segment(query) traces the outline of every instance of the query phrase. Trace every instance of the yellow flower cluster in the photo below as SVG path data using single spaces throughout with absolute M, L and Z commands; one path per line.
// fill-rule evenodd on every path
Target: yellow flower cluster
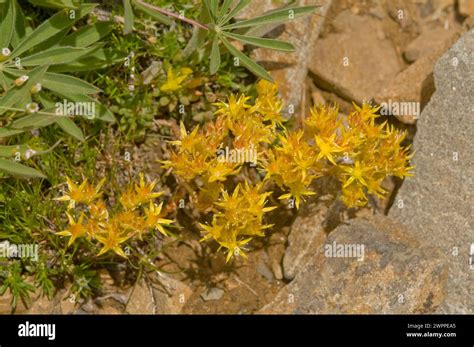
M 195 204 L 200 211 L 213 213 L 211 225 L 200 224 L 205 234 L 203 240 L 214 239 L 228 252 L 227 260 L 236 254 L 243 254 L 242 249 L 254 236 L 264 236 L 263 230 L 269 228 L 262 222 L 264 213 L 274 209 L 263 206 L 270 193 L 264 193 L 269 185 L 275 184 L 285 192 L 279 199 L 293 199 L 297 209 L 306 196 L 315 194 L 310 188 L 311 182 L 321 176 L 332 175 L 341 182 L 341 199 L 349 208 L 367 205 L 367 193 L 382 196 L 386 193 L 381 182 L 388 176 L 406 177 L 411 175 L 409 147 L 402 147 L 406 134 L 385 123 L 380 124 L 376 122 L 378 108 L 365 104 L 361 107 L 355 106 L 355 110 L 347 117 L 340 116 L 337 106 L 314 106 L 302 129 L 291 131 L 284 126 L 284 119 L 281 114 L 283 103 L 278 97 L 276 85 L 261 80 L 257 85 L 257 97 L 252 105 L 249 97 L 231 95 L 226 102 L 217 103 L 216 119 L 206 124 L 203 128 L 197 127 L 188 133 L 182 123 L 180 140 L 170 142 L 177 147 L 171 154 L 169 160 L 162 162 L 166 168 L 171 168 L 176 176 L 187 182 L 193 181 L 198 192 Z M 240 183 L 242 179 L 247 180 L 244 187 Z M 228 194 L 231 187 L 235 187 L 232 194 Z M 248 156 L 238 155 L 253 152 Z
M 71 179 L 66 178 L 68 192 L 55 200 L 69 202 L 67 215 L 69 222 L 68 228 L 55 234 L 69 237 L 68 246 L 72 245 L 77 239 L 83 237 L 89 241 L 96 240 L 103 246 L 97 254 L 99 256 L 111 250 L 122 257 L 127 256 L 121 246 L 125 242 L 136 237 L 141 240 L 145 233 L 156 230 L 167 236 L 168 234 L 163 226 L 170 225 L 173 221 L 162 218 L 162 203 L 158 206 L 154 204 L 154 200 L 163 194 L 162 192 L 153 192 L 156 182 L 146 183 L 143 174 L 140 174 L 140 183 L 131 185 L 119 196 L 120 209 L 114 209 L 114 214 L 110 213 L 106 203 L 103 199 L 101 190 L 104 178 L 95 188 L 85 180 L 79 185 L 74 183 Z M 73 214 L 79 215 L 76 219 Z

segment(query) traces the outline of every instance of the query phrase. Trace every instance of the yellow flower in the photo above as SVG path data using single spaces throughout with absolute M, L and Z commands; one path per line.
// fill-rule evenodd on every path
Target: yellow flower
M 66 179 L 69 191 L 69 194 L 65 194 L 64 196 L 53 199 L 59 201 L 69 201 L 68 209 L 74 208 L 76 203 L 84 203 L 88 204 L 97 198 L 101 196 L 100 190 L 102 186 L 105 181 L 104 177 L 95 188 L 87 182 L 87 178 L 79 185 L 75 184 L 68 176 Z
M 115 252 L 118 255 L 125 258 L 127 257 L 126 255 L 120 246 L 123 242 L 127 241 L 131 236 L 130 234 L 122 235 L 118 223 L 108 223 L 105 228 L 104 232 L 107 236 L 97 235 L 96 234 L 96 238 L 103 246 L 97 255 L 97 257 L 111 250 Z
M 343 166 L 343 170 L 346 172 L 346 176 L 350 176 L 349 177 L 346 181 L 343 186 L 344 188 L 348 186 L 353 182 L 358 182 L 367 187 L 367 183 L 364 177 L 368 171 L 372 170 L 371 169 L 367 167 L 361 167 L 360 162 L 358 159 L 354 164 L 354 166 L 344 167 Z
M 170 67 L 167 72 L 167 79 L 165 83 L 160 87 L 160 90 L 165 93 L 173 93 L 181 89 L 182 89 L 182 84 L 190 74 L 191 75 L 193 71 L 189 68 L 181 68 L 177 73 Z
M 81 213 L 81 214 L 77 222 L 74 219 L 70 214 L 66 212 L 69 221 L 69 225 L 68 229 L 56 233 L 56 235 L 63 236 L 69 236 L 70 238 L 68 242 L 68 247 L 73 244 L 74 241 L 79 237 L 86 235 L 87 229 L 85 225 L 83 224 L 84 214 Z
M 148 184 L 145 181 L 143 173 L 140 173 L 140 180 L 139 185 L 135 184 L 133 188 L 131 187 L 124 191 L 120 197 L 119 200 L 122 206 L 127 210 L 131 210 L 137 207 L 141 204 L 158 197 L 164 193 L 162 192 L 152 192 L 156 184 L 156 180 Z
M 334 153 L 338 153 L 343 152 L 343 149 L 334 142 L 336 134 L 333 134 L 332 136 L 327 139 L 327 141 L 323 140 L 323 139 L 316 135 L 315 137 L 316 143 L 320 151 L 318 154 L 317 159 L 318 160 L 325 158 L 331 162 L 332 164 L 337 165 L 333 156 Z
M 169 234 L 163 227 L 163 225 L 169 225 L 174 222 L 169 219 L 164 219 L 160 216 L 162 208 L 162 203 L 157 206 L 150 201 L 148 208 L 145 208 L 145 219 L 147 227 L 156 229 L 165 236 L 169 236 Z
M 100 199 L 96 201 L 89 205 L 89 210 L 90 218 L 99 221 L 107 220 L 109 216 L 107 208 L 105 202 L 101 199 Z
M 230 262 L 228 261 L 234 256 L 241 256 L 245 258 L 246 259 L 248 259 L 248 256 L 243 252 L 248 250 L 243 247 L 247 244 L 253 239 L 251 238 L 247 238 L 239 241 L 227 242 L 219 242 L 220 246 L 220 248 L 219 249 L 223 247 L 227 249 L 227 253 L 226 262 Z
M 208 180 L 210 183 L 218 181 L 225 181 L 229 175 L 236 175 L 239 171 L 238 164 L 221 161 L 214 161 L 209 164 L 208 169 Z
M 233 94 L 228 97 L 228 103 L 223 102 L 215 103 L 213 104 L 219 108 L 216 114 L 224 116 L 228 118 L 228 123 L 227 121 L 228 128 L 232 129 L 232 125 L 231 121 L 241 118 L 248 108 L 252 107 L 246 103 L 250 98 L 242 95 L 237 98 Z

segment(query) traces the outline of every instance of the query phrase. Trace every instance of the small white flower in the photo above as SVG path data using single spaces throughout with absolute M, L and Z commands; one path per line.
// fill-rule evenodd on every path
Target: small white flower
M 38 152 L 32 149 L 27 149 L 24 154 L 25 159 L 27 160 L 29 159 L 37 153 Z
M 6 58 L 6 57 L 10 56 L 11 52 L 12 51 L 8 48 L 2 48 L 1 52 L 2 56 Z
M 36 84 L 32 87 L 30 91 L 31 91 L 31 94 L 35 94 L 39 93 L 42 89 L 42 85 L 39 83 Z
M 39 110 L 39 106 L 38 104 L 33 102 L 34 103 L 30 103 L 26 105 L 26 111 L 31 114 L 34 113 L 38 112 Z

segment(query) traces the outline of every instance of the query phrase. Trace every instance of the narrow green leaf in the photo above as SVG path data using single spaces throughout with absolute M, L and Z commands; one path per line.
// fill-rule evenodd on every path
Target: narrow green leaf
M 273 23 L 281 22 L 285 22 L 314 12 L 320 6 L 303 6 L 305 7 L 290 8 L 282 9 L 273 11 L 267 14 L 254 18 L 237 22 L 232 24 L 227 25 L 222 28 L 224 30 L 230 30 L 255 26 L 263 25 Z
M 219 25 L 222 25 L 226 23 L 231 19 L 234 17 L 244 8 L 250 3 L 250 0 L 239 0 L 239 1 L 235 7 L 225 16 L 222 19 L 219 23 Z
M 95 94 L 102 91 L 91 84 L 80 79 L 75 77 L 66 75 L 47 72 L 42 80 L 43 87 L 50 90 L 54 92 L 64 92 L 66 89 L 69 93 L 76 94 Z
M 219 47 L 219 38 L 215 37 L 212 43 L 212 48 L 210 58 L 210 71 L 211 75 L 214 75 L 218 70 L 220 66 L 221 62 L 221 57 Z
M 85 95 L 59 93 L 55 93 L 62 98 L 74 102 L 95 102 L 95 117 L 100 120 L 113 123 L 116 121 L 115 117 L 111 111 L 105 106 L 92 97 Z
M 24 132 L 23 130 L 9 129 L 11 128 L 2 127 L 4 128 L 0 128 L 0 138 L 4 138 L 19 134 Z
M 271 49 L 276 50 L 287 52 L 293 52 L 295 49 L 293 45 L 287 42 L 279 40 L 263 38 L 249 36 L 236 34 L 228 32 L 223 32 L 224 35 L 233 39 L 238 40 L 244 43 L 252 45 Z
M 86 26 L 69 35 L 60 42 L 60 46 L 71 46 L 79 48 L 88 46 L 98 41 L 110 33 L 113 29 L 115 25 L 113 22 L 98 22 L 92 25 Z
M 73 137 L 82 142 L 85 140 L 82 130 L 69 118 L 65 117 L 63 117 L 57 121 L 57 123 L 61 128 L 63 130 L 68 134 Z
M 197 48 L 203 45 L 208 35 L 208 31 L 201 29 L 197 27 L 193 27 L 193 34 L 190 40 L 184 50 L 182 54 L 184 58 L 188 58 Z M 203 8 L 200 13 L 199 20 L 202 23 L 207 23 L 211 22 L 211 18 L 209 16 L 209 12 Z
M 124 33 L 125 35 L 130 34 L 133 30 L 134 20 L 134 16 L 133 11 L 130 0 L 123 0 L 124 14 Z
M 29 96 L 31 87 L 35 84 L 39 82 L 44 75 L 49 66 L 41 66 L 34 69 L 27 74 L 29 78 L 28 81 L 21 86 L 12 88 L 7 91 L 0 99 L 0 115 L 8 111 L 8 108 L 10 108 L 25 98 L 25 96 Z M 23 108 L 26 105 L 22 105 Z
M 0 170 L 5 172 L 14 176 L 19 176 L 27 178 L 46 178 L 46 176 L 40 172 L 35 169 L 29 167 L 6 159 L 0 159 Z
M 0 157 L 5 158 L 10 158 L 15 157 L 17 153 L 24 154 L 30 147 L 26 145 L 25 146 L 24 144 L 20 145 L 0 146 Z
M 33 5 L 50 8 L 63 9 L 61 8 L 77 9 L 78 5 L 77 6 L 77 1 L 69 0 L 29 0 L 29 2 L 33 4 Z
M 35 129 L 47 126 L 53 124 L 57 122 L 59 118 L 65 118 L 61 116 L 41 114 L 32 114 L 18 119 L 13 122 L 11 126 L 15 129 Z M 48 111 L 53 111 L 52 109 Z
M 219 0 L 208 0 L 208 5 L 212 15 L 215 17 L 213 18 L 217 18 L 218 10 Z
M 82 4 L 78 10 L 62 10 L 43 23 L 38 27 L 29 35 L 27 36 L 20 42 L 10 58 L 10 60 L 15 58 L 54 35 L 67 28 L 72 26 L 75 22 L 89 13 L 98 5 L 96 4 Z
M 55 72 L 65 72 L 88 71 L 101 69 L 114 64 L 121 62 L 126 58 L 126 54 L 111 48 L 105 49 L 99 49 L 91 54 L 84 57 L 73 63 L 57 65 L 51 67 L 48 71 Z
M 11 45 L 15 50 L 18 45 L 26 35 L 31 33 L 32 31 L 31 27 L 28 24 L 21 8 L 18 4 L 16 0 L 14 0 L 15 6 L 16 17 L 14 23 L 14 31 L 12 36 Z
M 162 23 L 166 25 L 171 25 L 173 22 L 170 18 L 165 15 L 156 11 L 151 8 L 144 5 L 141 2 L 135 1 L 133 3 L 135 7 L 155 20 Z
M 217 16 L 219 20 L 224 17 L 227 13 L 229 9 L 232 4 L 233 0 L 224 0 L 223 4 L 222 4 L 221 8 L 220 8 Z
M 13 0 L 9 0 L 4 3 L 0 5 L 1 12 L 0 23 L 0 49 L 10 47 L 11 39 L 12 39 L 15 25 L 15 16 L 16 18 L 15 4 Z
M 104 43 L 98 43 L 86 48 L 62 47 L 51 48 L 45 51 L 26 57 L 21 60 L 21 64 L 26 67 L 30 66 L 45 65 L 43 64 L 56 65 L 70 63 L 75 61 L 82 57 L 90 54 L 104 45 Z
M 256 63 L 251 59 L 232 45 L 225 37 L 221 37 L 222 41 L 231 54 L 235 57 L 237 57 L 242 64 L 244 66 L 257 76 L 261 78 L 265 79 L 271 82 L 273 82 L 271 75 L 262 67 Z
M 9 86 L 9 84 L 6 77 L 3 72 L 0 71 L 0 88 L 4 90 L 7 90 Z

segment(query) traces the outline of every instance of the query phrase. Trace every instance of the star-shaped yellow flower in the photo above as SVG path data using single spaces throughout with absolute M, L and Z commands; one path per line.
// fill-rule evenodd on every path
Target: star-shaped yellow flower
M 95 235 L 96 238 L 103 246 L 97 255 L 97 257 L 111 250 L 121 257 L 127 258 L 125 253 L 120 246 L 124 242 L 128 240 L 132 235 L 128 234 L 123 235 L 119 227 L 118 223 L 108 223 L 104 231 L 106 235 L 105 236 L 101 235 Z
M 315 138 L 316 144 L 318 147 L 320 151 L 318 154 L 317 159 L 318 160 L 325 158 L 331 162 L 332 164 L 337 165 L 333 156 L 333 154 L 343 152 L 343 149 L 338 145 L 334 142 L 336 134 L 333 134 L 332 136 L 327 139 L 327 141 L 323 140 L 323 139 L 316 135 Z
M 160 87 L 160 90 L 165 93 L 173 93 L 181 89 L 182 89 L 182 84 L 191 73 L 192 75 L 192 70 L 189 68 L 181 68 L 177 73 L 170 67 L 167 72 L 167 79 L 165 83 Z
M 174 221 L 167 219 L 161 218 L 161 212 L 163 203 L 160 203 L 160 205 L 156 205 L 150 201 L 148 208 L 145 208 L 145 218 L 147 227 L 156 229 L 165 236 L 169 236 L 169 234 L 163 227 L 163 225 L 170 225 Z
M 352 182 L 356 182 L 360 183 L 365 186 L 367 186 L 367 183 L 364 177 L 371 169 L 367 167 L 361 167 L 360 161 L 359 160 L 355 161 L 354 166 L 343 167 L 343 169 L 348 177 L 346 181 L 343 186 L 345 188 L 351 184 Z
M 76 203 L 89 203 L 101 196 L 100 190 L 102 186 L 105 181 L 104 177 L 95 188 L 89 184 L 87 178 L 79 185 L 75 184 L 69 177 L 66 177 L 66 181 L 69 189 L 69 194 L 65 194 L 65 195 L 54 200 L 61 201 L 69 201 L 68 209 L 74 208 Z
M 69 225 L 68 229 L 56 233 L 56 235 L 63 236 L 69 236 L 68 247 L 73 244 L 75 240 L 79 237 L 86 235 L 87 231 L 87 227 L 83 224 L 84 214 L 81 213 L 81 214 L 77 222 L 74 219 L 70 214 L 66 212 L 69 221 Z

